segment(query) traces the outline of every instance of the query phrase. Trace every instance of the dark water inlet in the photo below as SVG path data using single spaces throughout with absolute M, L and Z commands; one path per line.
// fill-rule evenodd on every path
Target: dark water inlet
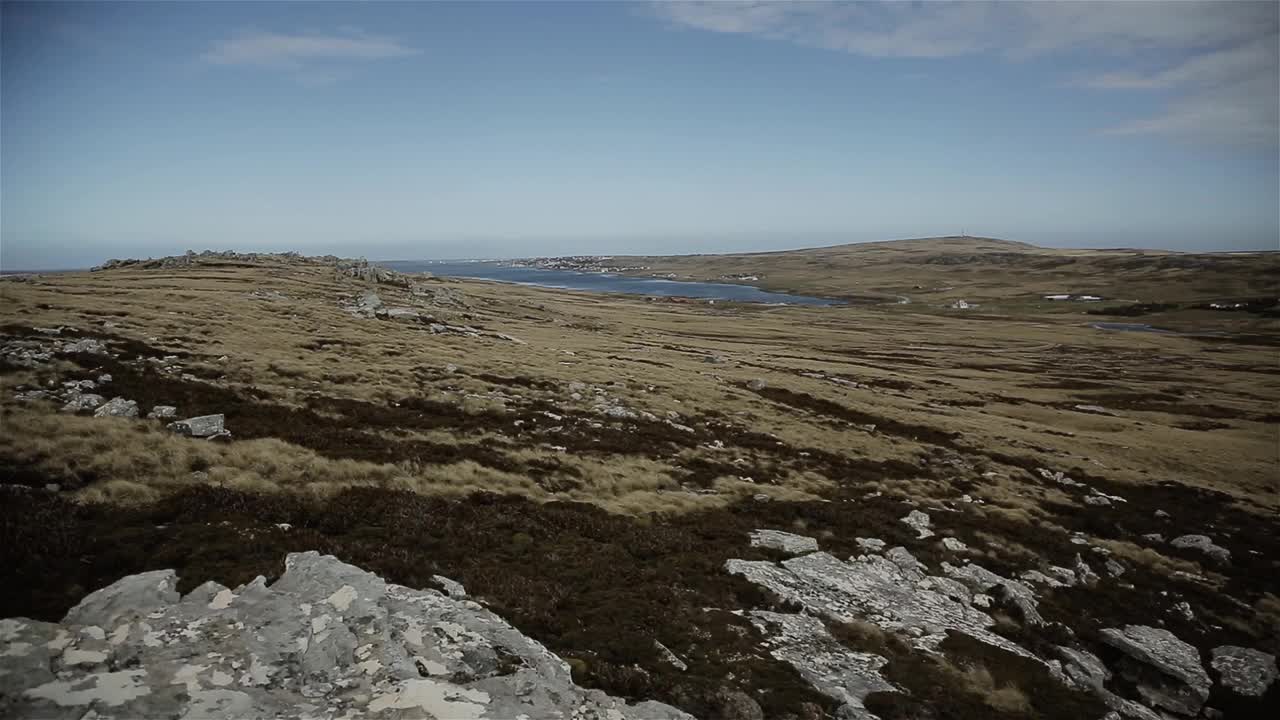
M 392 261 L 379 264 L 401 272 L 430 272 L 439 276 L 489 280 L 561 289 L 654 296 L 699 298 L 740 302 L 821 306 L 844 305 L 843 301 L 833 299 L 765 291 L 752 286 L 724 283 L 713 283 L 623 276 L 615 274 L 509 266 L 496 262 L 460 262 Z

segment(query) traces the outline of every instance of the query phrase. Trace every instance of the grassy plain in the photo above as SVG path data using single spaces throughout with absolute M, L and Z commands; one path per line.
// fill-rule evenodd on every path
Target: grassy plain
M 374 287 L 386 305 L 415 308 L 424 318 L 364 319 L 341 309 L 371 287 L 324 264 L 273 260 L 51 275 L 0 284 L 0 322 L 8 339 L 40 340 L 39 327 L 103 339 L 116 357 L 76 353 L 35 369 L 6 365 L 0 373 L 0 469 L 6 482 L 60 490 L 16 494 L 4 504 L 0 557 L 10 575 L 2 613 L 57 618 L 86 591 L 143 568 L 177 567 L 187 588 L 211 578 L 230 584 L 277 573 L 285 551 L 319 548 L 405 584 L 429 586 L 433 572 L 453 577 L 522 629 L 573 661 L 578 680 L 623 695 L 664 699 L 705 717 L 728 717 L 720 691 L 744 688 L 775 718 L 830 707 L 785 666 L 760 651 L 750 626 L 727 611 L 771 602 L 719 569 L 727 557 L 768 557 L 746 545 L 747 530 L 766 526 L 812 535 L 839 556 L 858 552 L 854 537 L 881 537 L 931 563 L 946 557 L 897 521 L 914 505 L 931 511 L 942 531 L 972 545 L 984 566 L 1003 573 L 1073 560 L 1072 531 L 1111 545 L 1140 589 L 1058 593 L 1041 608 L 1084 633 L 1169 612 L 1159 590 L 1197 600 L 1197 621 L 1167 620 L 1197 646 L 1224 641 L 1279 649 L 1276 515 L 1280 510 L 1280 320 L 1259 313 L 1174 309 L 1171 319 L 1226 334 L 1194 337 L 1097 331 L 1096 304 L 1036 302 L 1038 294 L 1062 291 L 1169 304 L 1276 294 L 1276 258 L 1242 255 L 1189 266 L 1177 255 L 1049 251 L 967 240 L 766 255 L 647 259 L 653 270 L 706 279 L 758 271 L 767 289 L 840 296 L 909 295 L 913 303 L 773 307 L 597 295 L 475 281 L 428 279 L 426 295 L 392 283 Z M 903 717 L 949 702 L 941 717 L 1067 717 L 1061 697 L 1027 695 L 1041 680 L 961 658 L 950 669 L 895 655 L 896 674 L 915 700 L 879 699 L 882 718 Z M 174 436 L 158 421 L 68 416 L 46 401 L 17 401 L 18 390 L 111 373 L 103 395 L 177 406 L 179 417 L 224 412 L 233 441 L 213 443 Z M 1148 532 L 1211 534 L 1240 560 L 1228 569 L 1202 567 L 1204 556 L 1140 540 Z M 1095 509 L 1039 475 L 1039 467 L 1062 471 L 1129 502 Z M 429 322 L 465 325 L 518 338 L 432 333 Z M 654 638 L 691 662 L 687 674 L 662 663 Z M 961 296 L 983 305 L 967 312 L 938 307 Z M 1186 567 L 1205 573 L 1207 585 L 1174 577 Z

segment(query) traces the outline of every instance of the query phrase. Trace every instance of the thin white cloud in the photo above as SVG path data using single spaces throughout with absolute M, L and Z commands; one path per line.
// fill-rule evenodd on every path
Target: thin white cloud
M 370 34 L 347 28 L 341 34 L 291 34 L 268 32 L 247 32 L 223 41 L 204 54 L 203 58 L 208 62 L 221 65 L 242 65 L 292 68 L 319 61 L 349 61 L 387 59 L 417 54 L 419 51 L 389 37 Z
M 1162 115 L 1137 119 L 1108 132 L 1199 136 L 1216 140 L 1280 143 L 1280 56 L 1280 2 L 897 2 L 875 3 L 811 2 L 658 2 L 650 6 L 655 14 L 675 27 L 748 35 L 877 58 L 945 58 L 987 53 L 1012 60 L 1077 50 L 1129 67 L 1080 80 L 1077 85 L 1102 91 L 1161 91 L 1172 95 Z

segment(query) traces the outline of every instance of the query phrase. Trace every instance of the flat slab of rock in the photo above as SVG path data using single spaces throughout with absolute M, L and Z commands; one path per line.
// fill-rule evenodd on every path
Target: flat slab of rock
M 1230 551 L 1215 544 L 1212 539 L 1204 535 L 1191 534 L 1177 537 L 1170 541 L 1171 545 L 1175 547 L 1200 551 L 1218 563 L 1225 564 L 1230 562 Z
M 1277 669 L 1275 656 L 1253 649 L 1236 646 L 1221 646 L 1213 649 L 1210 665 L 1220 674 L 1222 685 L 1232 691 L 1248 697 L 1260 697 L 1264 695 L 1280 674 Z
M 689 720 L 690 716 L 665 704 L 650 702 L 635 704 L 575 685 L 565 662 L 476 603 L 395 585 L 334 558 L 312 552 L 290 554 L 285 573 L 269 587 L 261 577 L 234 590 L 209 582 L 179 598 L 174 571 L 158 571 L 129 576 L 89 596 L 59 624 L 17 619 L 0 620 L 0 715 L 9 717 L 70 718 L 184 717 L 189 718 L 467 718 L 564 717 L 627 720 Z
M 215 414 L 195 417 L 170 423 L 165 427 L 177 433 L 194 437 L 211 437 L 225 432 L 223 414 Z
M 1199 654 L 1195 647 L 1179 639 L 1168 630 L 1146 626 L 1128 625 L 1122 629 L 1108 628 L 1101 631 L 1101 640 L 1122 652 L 1131 659 L 1156 671 L 1152 674 L 1130 673 L 1140 693 L 1149 705 L 1160 707 L 1174 712 L 1192 716 L 1197 714 L 1208 698 L 1211 680 L 1201 664 Z
M 794 555 L 817 551 L 819 548 L 817 539 L 776 530 L 753 530 L 750 535 L 750 546 L 772 549 Z

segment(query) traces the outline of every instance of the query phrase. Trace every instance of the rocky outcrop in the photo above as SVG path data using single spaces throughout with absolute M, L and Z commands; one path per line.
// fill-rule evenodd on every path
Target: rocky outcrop
M 957 592 L 954 580 L 927 576 L 918 562 L 905 549 L 895 548 L 895 558 L 867 555 L 842 561 L 825 552 L 815 552 L 780 562 L 728 560 L 726 570 L 768 589 L 784 600 L 797 603 L 813 614 L 842 622 L 866 620 L 885 630 L 909 637 L 917 648 L 932 651 L 944 640 L 948 631 L 961 632 L 987 644 L 1025 657 L 1034 658 L 1028 651 L 991 631 L 994 621 L 988 614 L 953 596 Z
M 1260 697 L 1264 695 L 1280 674 L 1277 669 L 1275 656 L 1248 648 L 1236 646 L 1221 646 L 1213 649 L 1210 665 L 1220 676 L 1222 685 L 1233 692 L 1248 697 Z
M 567 663 L 475 603 L 395 585 L 334 558 L 311 552 L 289 555 L 285 573 L 269 587 L 262 577 L 233 590 L 208 582 L 180 598 L 173 571 L 155 571 L 127 577 L 86 597 L 59 625 L 16 618 L 0 621 L 0 638 L 6 649 L 0 659 L 0 716 L 13 717 L 72 718 L 186 717 L 191 718 L 275 717 L 386 718 L 419 717 L 475 718 L 688 719 L 689 715 L 656 702 L 631 703 L 574 685 Z
M 1203 706 L 1209 695 L 1211 680 L 1201 664 L 1198 652 L 1195 647 L 1179 639 L 1168 630 L 1146 626 L 1128 625 L 1121 629 L 1109 628 L 1101 631 L 1101 639 L 1127 656 L 1119 669 L 1135 686 L 1147 705 L 1194 717 Z
M 82 394 L 76 393 L 69 397 L 61 409 L 62 412 L 73 413 L 88 410 L 94 410 L 103 404 L 106 400 L 101 395 L 86 393 Z
M 793 555 L 797 555 L 817 551 L 819 547 L 816 539 L 775 530 L 753 530 L 750 535 L 750 543 L 752 547 L 760 547 L 776 550 Z
M 95 417 L 116 417 L 137 418 L 139 413 L 137 402 L 119 397 L 116 397 L 105 403 L 99 406 L 94 413 Z

